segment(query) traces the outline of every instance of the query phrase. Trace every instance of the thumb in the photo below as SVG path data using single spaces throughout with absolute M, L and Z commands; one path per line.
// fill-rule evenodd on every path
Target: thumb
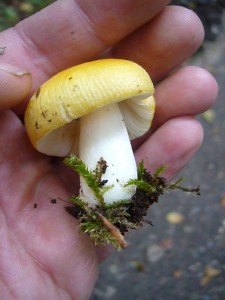
M 0 63 L 0 110 L 3 110 L 12 108 L 18 105 L 28 96 L 31 89 L 31 85 L 32 81 L 31 75 L 29 72 L 23 71 L 16 67 L 15 66 L 3 63 Z

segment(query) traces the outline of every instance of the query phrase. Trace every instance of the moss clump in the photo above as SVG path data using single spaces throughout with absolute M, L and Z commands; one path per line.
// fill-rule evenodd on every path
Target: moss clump
M 84 178 L 87 184 L 93 191 L 99 203 L 95 207 L 91 207 L 83 200 L 78 196 L 71 196 L 69 199 L 72 205 L 66 207 L 67 212 L 79 219 L 81 231 L 88 234 L 97 245 L 111 243 L 117 248 L 126 248 L 126 243 L 124 239 L 124 234 L 130 229 L 138 229 L 145 223 L 152 223 L 148 220 L 143 219 L 147 214 L 149 208 L 153 203 L 158 202 L 159 197 L 169 190 L 182 190 L 188 192 L 194 192 L 199 194 L 199 187 L 192 189 L 185 188 L 180 185 L 181 179 L 180 179 L 173 183 L 169 183 L 161 175 L 165 168 L 160 166 L 154 174 L 152 174 L 145 169 L 143 161 L 138 165 L 138 179 L 128 181 L 126 185 L 136 185 L 136 193 L 129 201 L 121 199 L 114 203 L 107 206 L 104 201 L 104 194 L 106 189 L 102 183 L 101 177 L 105 172 L 107 168 L 107 162 L 102 158 L 96 163 L 96 169 L 92 171 L 88 170 L 85 164 L 80 159 L 73 155 L 69 156 L 71 157 L 65 159 L 65 164 L 70 167 L 81 176 Z

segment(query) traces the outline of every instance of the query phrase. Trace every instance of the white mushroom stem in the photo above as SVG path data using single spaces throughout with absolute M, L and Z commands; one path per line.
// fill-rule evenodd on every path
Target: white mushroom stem
M 120 200 L 130 199 L 135 194 L 135 186 L 123 186 L 131 179 L 137 179 L 137 168 L 126 126 L 119 108 L 118 104 L 113 104 L 99 109 L 81 118 L 80 137 L 79 147 L 80 159 L 85 163 L 89 170 L 95 170 L 97 163 L 101 157 L 106 161 L 107 165 L 106 173 L 102 175 L 101 180 L 108 180 L 103 187 L 112 186 L 112 188 L 105 192 L 104 197 L 105 204 L 111 204 Z M 85 181 L 81 177 L 81 184 L 80 195 L 83 200 L 93 206 L 97 204 L 97 200 L 94 195 L 92 190 L 87 185 Z

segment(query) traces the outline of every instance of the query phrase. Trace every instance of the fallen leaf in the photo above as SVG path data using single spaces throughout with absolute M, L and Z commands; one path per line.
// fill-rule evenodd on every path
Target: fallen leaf
M 209 284 L 212 279 L 213 278 L 219 275 L 220 275 L 221 271 L 218 269 L 208 266 L 206 266 L 204 273 L 204 275 L 201 280 L 201 285 L 204 286 Z
M 178 270 L 173 273 L 174 278 L 178 279 L 182 277 L 183 273 L 182 271 Z
M 171 212 L 166 215 L 166 220 L 171 224 L 176 224 L 174 225 L 182 223 L 184 219 L 184 217 L 181 213 L 177 212 Z
M 19 7 L 22 12 L 28 13 L 32 13 L 34 10 L 34 6 L 30 3 L 24 2 L 20 4 L 20 7 Z
M 225 208 L 225 195 L 221 200 L 220 202 L 221 206 Z
M 212 109 L 210 109 L 208 110 L 202 114 L 202 116 L 206 122 L 211 123 L 213 123 L 215 120 L 216 115 L 214 110 Z
M 133 259 L 132 264 L 137 271 L 142 272 L 144 271 L 145 267 L 144 263 L 138 260 L 134 260 Z

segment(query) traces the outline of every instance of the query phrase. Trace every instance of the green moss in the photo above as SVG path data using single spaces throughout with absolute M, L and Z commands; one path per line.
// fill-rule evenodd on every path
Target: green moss
M 90 187 L 91 188 L 96 198 L 101 206 L 105 206 L 104 201 L 103 195 L 104 193 L 99 185 L 99 176 L 100 176 L 95 170 L 94 172 L 89 170 L 88 169 L 84 163 L 77 157 L 75 155 L 71 155 L 70 157 L 65 159 L 64 161 L 66 165 L 70 167 L 82 177 L 86 182 L 89 188 Z
M 9 0 L 5 1 L 3 0 L 1 1 L 0 2 L 0 31 L 16 25 L 18 22 L 26 18 L 54 2 L 54 0 L 26 0 L 22 1 L 16 0 Z
M 109 205 L 104 202 L 104 195 L 105 189 L 100 185 L 102 174 L 106 173 L 107 165 L 106 161 L 101 157 L 97 163 L 95 170 L 88 170 L 84 162 L 83 162 L 74 155 L 72 155 L 65 159 L 65 164 L 70 167 L 82 177 L 83 177 L 87 184 L 92 190 L 99 203 L 94 207 L 91 207 L 82 199 L 78 196 L 72 196 L 68 199 L 76 208 L 75 210 L 70 207 L 65 207 L 70 214 L 79 219 L 80 223 L 80 228 L 83 233 L 87 233 L 96 245 L 103 245 L 111 243 L 118 249 L 126 247 L 126 243 L 123 236 L 128 230 L 140 228 L 143 224 L 143 222 L 151 224 L 151 222 L 144 219 L 147 213 L 149 208 L 153 203 L 158 202 L 158 198 L 166 191 L 171 190 L 181 190 L 187 192 L 194 192 L 199 194 L 199 187 L 192 189 L 185 188 L 180 186 L 181 179 L 179 179 L 173 183 L 169 183 L 160 175 L 165 171 L 165 167 L 160 167 L 152 174 L 145 169 L 143 161 L 137 166 L 138 179 L 134 179 L 128 181 L 125 186 L 132 185 L 136 185 L 136 194 L 129 200 L 119 199 L 115 202 Z

